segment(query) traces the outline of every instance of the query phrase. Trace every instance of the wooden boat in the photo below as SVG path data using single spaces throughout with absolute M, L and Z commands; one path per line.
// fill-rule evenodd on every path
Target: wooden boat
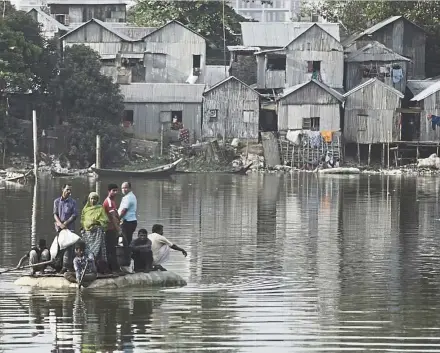
M 90 290 L 95 289 L 117 288 L 136 287 L 179 287 L 184 286 L 188 283 L 179 275 L 170 271 L 153 271 L 148 273 L 137 273 L 120 275 L 101 275 L 87 287 L 82 289 Z M 72 283 L 65 279 L 63 275 L 59 274 L 41 274 L 43 275 L 23 276 L 14 281 L 15 285 L 22 287 L 28 287 L 46 289 L 77 289 L 78 285 L 76 283 Z
M 248 170 L 250 169 L 253 164 L 253 162 L 251 162 L 246 165 L 242 167 L 231 172 L 229 173 L 235 174 L 239 174 L 243 175 L 247 174 Z
M 149 177 L 153 178 L 158 177 L 165 177 L 175 173 L 176 168 L 179 163 L 184 159 L 180 157 L 180 159 L 170 164 L 164 165 L 157 167 L 143 170 L 131 171 L 125 170 L 107 169 L 103 169 L 91 167 L 91 169 L 96 175 L 101 176 L 115 176 L 138 177 Z
M 23 173 L 15 172 L 14 175 L 8 176 L 7 175 L 5 179 L 3 179 L 3 181 L 12 182 L 25 183 L 30 180 L 34 180 L 35 177 L 32 169 Z
M 322 169 L 318 170 L 318 173 L 323 174 L 360 174 L 360 172 L 361 172 L 359 168 L 349 167 L 336 167 L 338 168 L 334 168 Z
M 51 172 L 52 177 L 71 177 L 76 176 L 79 174 L 72 172 L 58 172 L 52 169 Z

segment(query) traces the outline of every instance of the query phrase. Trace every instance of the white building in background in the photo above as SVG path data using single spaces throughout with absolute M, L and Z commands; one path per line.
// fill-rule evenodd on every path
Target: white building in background
M 47 1 L 45 0 L 10 0 L 10 3 L 18 10 L 28 12 L 34 8 L 38 9 L 47 6 Z
M 237 13 L 245 17 L 251 18 L 260 22 L 282 22 L 295 21 L 299 20 L 301 5 L 301 0 L 272 0 L 271 4 L 262 3 L 261 0 L 250 1 L 248 0 L 229 0 L 230 5 L 232 6 Z

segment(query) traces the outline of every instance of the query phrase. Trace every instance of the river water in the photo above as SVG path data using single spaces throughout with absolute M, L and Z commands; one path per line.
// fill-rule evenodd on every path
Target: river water
M 318 176 L 314 174 L 261 175 L 253 174 L 247 176 L 190 174 L 176 176 L 169 180 L 133 181 L 133 189 L 138 199 L 139 226 L 150 230 L 153 223 L 162 223 L 169 238 L 187 250 L 188 258 L 174 251 L 167 268 L 180 274 L 188 281 L 188 286 L 182 288 L 96 292 L 80 294 L 19 289 L 13 285 L 17 273 L 0 274 L 0 352 L 202 352 L 268 352 L 272 348 L 279 352 L 440 352 L 440 256 L 438 199 L 440 179 L 369 176 Z M 44 237 L 51 243 L 53 236 L 52 205 L 66 179 L 41 178 L 36 188 L 29 186 L 2 185 L 0 191 L 0 265 L 2 269 L 13 266 L 38 238 Z M 81 203 L 95 187 L 94 179 L 72 179 L 73 195 Z M 103 196 L 108 180 L 103 180 L 100 185 Z

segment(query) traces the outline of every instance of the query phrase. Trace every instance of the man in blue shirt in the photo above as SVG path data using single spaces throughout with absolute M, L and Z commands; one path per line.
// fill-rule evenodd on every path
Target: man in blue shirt
M 127 246 L 131 244 L 134 232 L 137 226 L 137 218 L 136 214 L 137 210 L 137 200 L 131 189 L 131 182 L 124 182 L 121 187 L 122 192 L 124 196 L 123 197 L 118 211 L 119 217 L 122 222 L 121 229 L 126 241 L 127 241 Z
M 78 212 L 77 205 L 76 201 L 71 197 L 71 186 L 68 184 L 64 184 L 62 190 L 62 195 L 54 201 L 54 207 L 53 212 L 55 223 L 55 228 L 58 233 L 64 229 L 68 229 L 74 233 L 75 227 L 75 221 L 78 216 Z M 62 272 L 72 269 L 73 248 L 69 247 L 64 251 L 62 263 Z

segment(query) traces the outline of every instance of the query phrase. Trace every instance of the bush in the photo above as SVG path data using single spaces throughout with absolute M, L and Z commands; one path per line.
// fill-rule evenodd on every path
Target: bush
M 125 153 L 123 144 L 124 138 L 122 127 L 110 123 L 99 118 L 85 117 L 76 117 L 69 120 L 70 129 L 68 138 L 67 138 L 70 148 L 68 155 L 69 161 L 77 163 L 77 167 L 87 167 L 94 163 L 96 158 L 96 135 L 101 135 L 101 149 L 102 167 L 111 165 L 121 159 Z

